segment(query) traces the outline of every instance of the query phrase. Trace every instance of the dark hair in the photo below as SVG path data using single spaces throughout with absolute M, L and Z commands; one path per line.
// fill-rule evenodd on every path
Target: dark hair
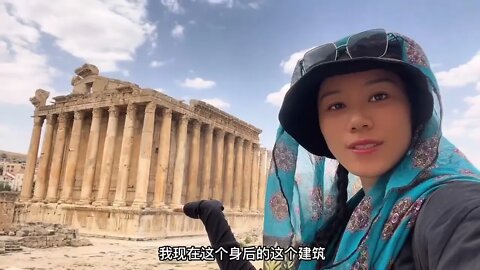
M 327 221 L 325 226 L 321 229 L 317 231 L 312 244 L 313 247 L 323 247 L 327 253 L 326 261 L 320 260 L 317 262 L 316 269 L 321 269 L 325 266 L 324 264 L 332 259 L 336 252 L 332 252 L 330 249 L 334 248 L 334 246 L 329 246 L 339 233 L 343 232 L 343 229 L 348 221 L 351 214 L 347 207 L 347 197 L 348 199 L 347 189 L 349 180 L 348 177 L 349 171 L 339 163 L 336 172 L 336 178 L 337 198 L 335 210 L 332 216 Z

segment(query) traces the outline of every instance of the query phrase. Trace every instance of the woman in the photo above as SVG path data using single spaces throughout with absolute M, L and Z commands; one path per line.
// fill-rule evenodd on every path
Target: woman
M 442 110 L 438 85 L 420 46 L 406 36 L 377 29 L 363 32 L 311 49 L 297 64 L 292 79 L 292 85 L 285 97 L 279 116 L 281 126 L 278 131 L 267 185 L 264 227 L 264 245 L 273 246 L 303 248 L 293 259 L 286 255 L 282 261 L 265 260 L 264 269 L 476 269 L 480 263 L 480 199 L 480 173 L 441 133 Z M 362 189 L 349 199 L 347 193 L 349 173 L 360 177 Z M 324 171 L 327 158 L 339 162 L 332 181 Z M 222 240 L 216 238 L 214 244 L 221 246 Z M 312 166 L 304 166 L 310 160 Z

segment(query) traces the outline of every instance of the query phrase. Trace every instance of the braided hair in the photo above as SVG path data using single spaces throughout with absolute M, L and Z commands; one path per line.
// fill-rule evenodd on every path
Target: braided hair
M 344 166 L 339 163 L 336 172 L 336 185 L 338 192 L 337 200 L 335 210 L 333 214 L 327 221 L 325 226 L 316 232 L 312 246 L 315 247 L 330 247 L 329 245 L 337 238 L 338 232 L 344 230 L 339 230 L 339 228 L 343 228 L 346 224 L 351 214 L 347 208 L 347 199 L 348 195 L 347 190 L 349 180 L 348 177 L 349 172 Z M 325 265 L 323 264 L 331 258 L 327 257 L 325 261 L 321 260 L 317 261 L 316 269 L 322 269 Z

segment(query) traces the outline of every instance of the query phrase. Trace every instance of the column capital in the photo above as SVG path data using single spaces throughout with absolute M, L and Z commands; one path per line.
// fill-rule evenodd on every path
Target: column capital
M 46 117 L 40 116 L 34 116 L 34 126 L 42 126 L 43 122 L 45 118 Z
M 201 122 L 197 119 L 191 119 L 191 121 L 190 121 L 194 129 L 195 128 L 197 129 L 201 127 Z
M 259 144 L 255 143 L 252 143 L 252 146 L 253 150 L 258 150 L 259 148 Z
M 74 120 L 79 120 L 83 119 L 84 115 L 85 114 L 83 110 L 78 110 L 80 111 L 74 111 Z
M 206 123 L 205 126 L 205 132 L 209 134 L 212 134 L 213 133 L 213 129 L 214 129 L 212 125 L 208 123 Z
M 238 144 L 243 144 L 245 140 L 244 138 L 240 137 L 236 137 L 235 140 Z
M 134 103 L 129 103 L 127 106 L 127 110 L 126 108 L 127 114 L 135 113 L 137 110 L 137 105 Z
M 49 114 L 46 116 L 47 124 L 48 125 L 54 124 L 53 123 L 54 119 L 54 115 L 53 114 Z
M 119 115 L 119 108 L 116 106 L 110 106 L 108 109 L 109 113 L 109 117 L 118 117 Z
M 245 147 L 250 148 L 252 144 L 252 142 L 250 141 L 245 139 L 244 142 Z
M 155 113 L 155 112 L 157 105 L 155 102 L 151 102 L 147 103 L 147 104 L 145 108 L 145 113 Z
M 227 142 L 232 143 L 230 142 L 234 142 L 235 137 L 232 133 L 228 133 L 227 132 L 226 137 Z
M 67 119 L 67 115 L 64 113 L 60 113 L 57 118 L 57 120 L 59 124 L 59 125 L 63 125 L 63 127 L 66 123 Z
M 180 114 L 178 118 L 178 119 L 181 124 L 185 124 L 188 123 L 189 117 L 185 114 Z
M 215 134 L 216 132 L 217 136 L 221 136 L 225 135 L 225 131 L 224 130 L 219 128 L 215 128 Z
M 101 108 L 94 108 L 92 111 L 92 118 L 100 118 L 102 117 L 103 109 Z
M 173 113 L 171 108 L 164 107 L 160 110 L 162 111 L 162 115 L 165 117 L 169 116 L 170 117 L 171 117 Z

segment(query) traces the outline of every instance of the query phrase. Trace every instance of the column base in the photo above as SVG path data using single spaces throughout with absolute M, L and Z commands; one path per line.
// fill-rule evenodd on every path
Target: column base
M 71 199 L 62 199 L 58 200 L 58 203 L 61 204 L 72 204 L 73 202 L 73 200 Z
M 163 202 L 153 202 L 151 206 L 153 208 L 167 209 L 169 207 Z
M 75 204 L 80 205 L 89 205 L 91 204 L 91 200 L 82 199 L 80 200 L 75 202 Z
M 20 197 L 19 200 L 19 202 L 30 202 L 31 200 L 31 198 L 29 197 Z
M 108 206 L 108 201 L 106 200 L 98 200 L 96 201 L 95 201 L 91 204 L 94 206 Z
M 172 204 L 168 207 L 174 212 L 183 212 L 183 205 L 181 204 Z
M 56 198 L 46 198 L 44 201 L 44 202 L 49 203 L 57 203 L 58 199 Z
M 126 202 L 124 201 L 114 201 L 112 204 L 112 206 L 118 207 L 122 207 L 126 206 Z
M 41 198 L 35 197 L 31 199 L 30 198 L 29 202 L 34 203 L 40 202 L 43 200 Z
M 142 209 L 146 208 L 147 205 L 146 202 L 138 201 L 134 201 L 131 206 L 131 207 L 136 208 Z

